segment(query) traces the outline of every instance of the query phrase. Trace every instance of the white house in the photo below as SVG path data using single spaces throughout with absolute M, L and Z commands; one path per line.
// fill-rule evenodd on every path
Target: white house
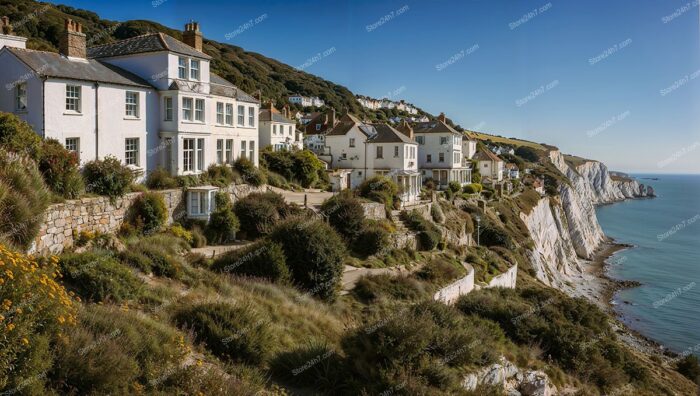
M 424 177 L 433 178 L 437 187 L 443 189 L 447 187 L 449 183 L 454 181 L 464 185 L 471 183 L 471 166 L 463 161 L 462 147 L 463 143 L 463 135 L 447 124 L 445 116 L 442 112 L 437 120 L 423 123 L 418 123 L 413 126 L 416 141 L 419 145 L 418 158 L 418 165 Z M 401 128 L 407 128 L 408 124 L 404 123 Z
M 335 126 L 338 121 L 336 117 L 335 110 L 331 108 L 325 112 L 316 114 L 304 127 L 304 147 L 312 151 L 317 154 L 322 155 L 326 153 L 326 146 L 325 139 L 327 132 Z
M 388 177 L 395 181 L 401 189 L 401 200 L 403 204 L 414 202 L 419 199 L 421 184 L 421 175 L 418 169 L 417 162 L 418 146 L 412 136 L 402 133 L 386 124 L 372 124 L 364 123 L 350 114 L 342 116 L 337 125 L 325 135 L 326 145 L 331 161 L 331 168 L 351 170 L 349 185 L 354 188 L 360 185 L 363 181 L 376 175 L 380 175 Z
M 321 107 L 325 105 L 325 102 L 321 99 L 317 97 L 309 97 L 303 96 L 299 94 L 295 94 L 288 97 L 290 103 L 298 104 L 304 107 L 310 107 L 312 106 L 317 107 Z
M 504 161 L 487 149 L 481 148 L 476 153 L 473 158 L 478 162 L 478 166 L 482 179 L 482 183 L 491 183 L 500 182 L 503 180 L 504 168 Z
M 513 163 L 509 163 L 505 165 L 505 170 L 507 174 L 507 177 L 511 179 L 519 179 L 520 175 L 520 171 L 517 165 Z
M 246 157 L 258 164 L 258 101 L 208 69 L 211 57 L 202 52 L 202 36 L 197 23 L 188 23 L 183 34 L 184 43 L 162 33 L 149 34 L 86 49 L 86 38 L 79 23 L 67 19 L 60 43 L 60 54 L 7 47 L 0 50 L 0 83 L 10 88 L 11 95 L 0 95 L 0 110 L 15 113 L 29 123 L 43 137 L 56 139 L 79 153 L 82 162 L 113 155 L 128 165 L 144 172 L 162 166 L 175 175 L 199 174 L 211 163 L 229 163 L 240 157 Z
M 477 141 L 471 137 L 469 133 L 465 132 L 462 139 L 462 149 L 463 155 L 465 160 L 471 160 L 476 152 L 477 148 Z
M 296 129 L 296 123 L 289 119 L 289 111 L 288 107 L 283 108 L 284 114 L 280 113 L 271 102 L 266 107 L 260 110 L 259 119 L 259 139 L 261 148 L 271 146 L 274 151 L 284 150 L 299 149 L 303 149 L 303 134 Z

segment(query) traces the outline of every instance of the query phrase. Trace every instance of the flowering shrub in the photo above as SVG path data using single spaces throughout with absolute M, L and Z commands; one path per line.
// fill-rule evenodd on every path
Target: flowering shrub
M 50 139 L 43 142 L 38 165 L 46 183 L 52 191 L 66 198 L 71 199 L 77 198 L 84 190 L 84 183 L 78 168 L 79 161 L 76 153 L 68 151 L 56 140 Z
M 24 359 L 32 355 L 33 342 L 35 338 L 58 333 L 63 326 L 75 324 L 75 311 L 73 298 L 56 279 L 61 277 L 56 256 L 38 262 L 32 258 L 11 250 L 0 243 L 0 390 L 17 381 L 18 372 L 26 374 Z
M 102 160 L 93 160 L 85 165 L 83 171 L 83 175 L 87 184 L 86 188 L 88 192 L 107 196 L 113 199 L 121 196 L 125 194 L 127 189 L 134 179 L 134 175 L 132 171 L 121 163 L 116 157 L 111 156 L 107 156 Z

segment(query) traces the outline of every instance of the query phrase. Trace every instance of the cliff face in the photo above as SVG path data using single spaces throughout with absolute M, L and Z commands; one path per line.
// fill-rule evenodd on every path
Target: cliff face
M 537 278 L 549 285 L 562 289 L 574 278 L 582 275 L 582 269 L 587 260 L 591 260 L 598 249 L 606 239 L 595 214 L 595 205 L 609 203 L 631 198 L 647 196 L 648 188 L 634 180 L 624 179 L 614 180 L 606 166 L 598 161 L 589 161 L 579 165 L 574 168 L 567 163 L 559 151 L 551 151 L 550 161 L 570 180 L 571 184 L 562 184 L 559 189 L 559 199 L 542 198 L 529 214 L 521 213 L 521 218 L 526 225 L 535 244 L 530 254 L 530 259 L 536 271 Z

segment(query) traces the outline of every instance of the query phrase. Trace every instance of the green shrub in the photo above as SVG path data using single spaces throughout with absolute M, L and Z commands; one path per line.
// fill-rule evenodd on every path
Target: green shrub
M 232 184 L 235 180 L 235 176 L 233 170 L 229 166 L 225 165 L 211 164 L 207 169 L 202 178 L 207 182 L 215 186 L 222 187 L 226 187 Z
M 0 112 L 0 148 L 6 151 L 15 153 L 21 156 L 26 156 L 36 161 L 39 159 L 41 150 L 41 139 L 37 133 L 35 133 L 30 125 L 13 114 Z
M 135 226 L 137 230 L 147 235 L 159 231 L 168 219 L 168 213 L 164 199 L 161 194 L 154 192 L 148 192 L 137 196 L 129 210 L 129 215 L 130 223 Z
M 242 177 L 244 182 L 250 184 L 254 186 L 261 186 L 267 182 L 264 173 L 260 169 L 256 168 L 254 164 L 249 160 L 242 157 L 237 160 L 234 164 L 234 168 L 239 171 Z
M 193 242 L 193 237 L 192 232 L 187 230 L 181 225 L 176 223 L 172 225 L 167 229 L 168 233 L 174 236 L 182 239 L 192 246 Z
M 240 223 L 237 216 L 234 213 L 232 205 L 228 193 L 222 192 L 218 192 L 215 197 L 216 201 L 216 210 L 212 212 L 206 229 L 207 233 L 207 240 L 214 244 L 219 244 L 227 242 L 233 238 L 235 234 L 240 228 Z
M 439 285 L 445 285 L 461 277 L 465 274 L 465 270 L 461 266 L 461 264 L 452 261 L 444 257 L 439 257 L 432 260 L 421 268 L 416 274 L 418 278 L 431 283 Z
M 345 254 L 345 246 L 342 240 L 330 226 L 321 221 L 301 218 L 292 218 L 276 226 L 270 235 L 270 239 L 280 244 L 285 253 L 293 282 L 301 288 L 322 299 L 332 301 L 336 298 L 338 286 L 342 278 L 343 266 L 342 262 Z
M 321 208 L 321 213 L 327 218 L 329 223 L 333 226 L 338 233 L 352 241 L 357 237 L 362 230 L 365 218 L 364 210 L 359 200 L 348 193 L 342 193 L 325 201 Z
M 290 209 L 279 194 L 271 193 L 253 193 L 237 201 L 234 206 L 234 210 L 241 223 L 241 230 L 247 239 L 255 239 L 268 234 L 274 225 L 281 219 L 289 214 Z
M 192 237 L 192 241 L 191 246 L 194 248 L 199 248 L 207 246 L 207 240 L 205 235 L 201 227 L 197 226 L 193 226 L 191 230 Z
M 84 183 L 78 168 L 79 162 L 77 154 L 69 151 L 62 146 L 58 141 L 51 139 L 43 141 L 41 149 L 41 154 L 38 164 L 40 170 L 48 187 L 55 193 L 67 199 L 73 199 L 79 197 L 84 191 Z
M 317 158 L 314 154 L 307 150 L 289 151 L 285 150 L 281 151 L 273 151 L 266 149 L 260 152 L 261 164 L 273 172 L 280 175 L 288 181 L 296 181 L 305 188 L 310 188 L 319 183 L 324 172 L 325 167 L 322 161 Z M 274 183 L 280 184 L 281 179 Z M 271 179 L 269 184 L 274 185 Z
M 179 187 L 177 179 L 171 176 L 169 172 L 161 167 L 159 167 L 154 170 L 150 171 L 147 176 L 145 184 L 150 189 L 162 190 L 165 189 L 173 189 Z
M 376 202 L 384 203 L 387 208 L 392 208 L 399 192 L 399 188 L 391 179 L 381 176 L 374 176 L 364 181 L 358 188 L 360 196 Z
M 183 264 L 181 254 L 188 249 L 188 245 L 184 240 L 170 236 L 164 235 L 156 235 L 145 238 L 142 238 L 135 243 L 128 246 L 129 250 L 147 257 L 150 261 L 150 267 L 145 272 L 151 272 L 158 276 L 163 276 L 175 279 L 180 279 L 183 274 Z M 144 261 L 139 261 L 137 267 L 139 268 L 143 265 Z
M 353 251 L 361 255 L 366 256 L 377 254 L 386 248 L 389 244 L 389 233 L 384 228 L 377 224 L 367 223 L 363 227 L 352 243 Z
M 434 250 L 442 240 L 442 236 L 439 229 L 432 223 L 421 216 L 417 211 L 414 210 L 410 212 L 405 211 L 401 212 L 401 218 L 409 228 L 419 233 L 418 235 L 420 246 L 422 250 Z
M 420 282 L 405 276 L 396 276 L 388 274 L 379 274 L 381 275 L 365 276 L 359 279 L 352 291 L 353 295 L 363 302 L 370 303 L 382 298 L 386 299 L 409 300 L 418 300 L 427 297 L 427 292 Z
M 477 193 L 482 191 L 483 189 L 482 185 L 477 183 L 473 183 L 463 187 L 463 192 L 468 194 L 472 194 Z
M 275 187 L 287 190 L 291 190 L 292 186 L 288 182 L 283 176 L 277 173 L 272 171 L 267 171 L 267 180 L 269 185 Z
M 223 302 L 219 303 L 203 303 L 182 309 L 175 316 L 175 322 L 180 326 L 194 331 L 196 340 L 206 344 L 207 348 L 217 356 L 231 361 L 258 364 L 264 363 L 274 349 L 274 336 L 270 329 L 269 320 L 259 314 L 250 307 L 245 305 L 231 305 Z
M 448 183 L 448 187 L 449 189 L 452 193 L 456 193 L 460 191 L 462 187 L 460 183 L 456 181 L 452 181 Z
M 215 259 L 211 268 L 216 271 L 221 272 L 267 279 L 274 282 L 285 282 L 289 280 L 290 275 L 286 263 L 284 252 L 279 244 L 267 241 L 262 241 L 248 246 L 244 248 L 229 252 Z
M 16 155 L 0 150 L 0 241 L 21 249 L 27 249 L 31 244 L 38 233 L 43 220 L 43 213 L 51 200 L 51 195 L 44 182 L 42 177 L 33 161 L 27 158 L 21 158 Z
M 134 180 L 134 175 L 132 171 L 125 166 L 123 166 L 117 158 L 112 156 L 107 156 L 102 160 L 94 160 L 87 163 L 83 169 L 83 175 L 87 184 L 86 188 L 88 192 L 107 196 L 111 198 L 119 197 L 125 194 L 129 186 Z
M 323 162 L 314 154 L 310 151 L 306 150 L 302 150 L 294 153 L 294 163 L 293 167 L 295 175 L 295 180 L 298 180 L 304 188 L 312 187 L 319 179 L 319 171 L 323 171 L 324 167 Z
M 432 216 L 434 222 L 439 223 L 443 223 L 445 220 L 445 216 L 443 211 L 441 207 L 438 203 L 434 203 L 431 207 L 431 218 Z
M 676 370 L 684 376 L 694 382 L 700 385 L 700 365 L 698 362 L 698 357 L 693 355 L 687 355 L 679 360 L 676 366 Z
M 119 260 L 123 263 L 137 269 L 147 274 L 152 272 L 152 260 L 146 255 L 143 252 L 135 251 L 128 249 L 119 253 Z
M 515 151 L 515 155 L 520 157 L 530 162 L 539 162 L 540 158 L 545 157 L 545 153 L 539 150 L 526 146 L 519 146 Z
M 342 388 L 343 375 L 341 358 L 331 346 L 323 342 L 309 342 L 308 344 L 291 351 L 280 353 L 271 362 L 270 367 L 274 377 L 291 384 L 298 386 L 312 387 L 317 390 L 336 391 Z
M 61 256 L 59 261 L 64 277 L 64 281 L 84 299 L 97 302 L 109 300 L 117 302 L 135 298 L 143 282 L 112 256 L 105 252 L 91 252 L 80 254 L 65 254 Z

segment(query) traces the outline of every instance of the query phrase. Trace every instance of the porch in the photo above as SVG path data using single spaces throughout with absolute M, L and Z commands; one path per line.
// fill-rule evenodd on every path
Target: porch
M 462 185 L 471 184 L 471 168 L 465 167 L 460 168 L 442 169 L 425 169 L 426 176 L 432 177 L 437 188 L 441 190 L 447 189 L 450 182 L 456 181 Z

